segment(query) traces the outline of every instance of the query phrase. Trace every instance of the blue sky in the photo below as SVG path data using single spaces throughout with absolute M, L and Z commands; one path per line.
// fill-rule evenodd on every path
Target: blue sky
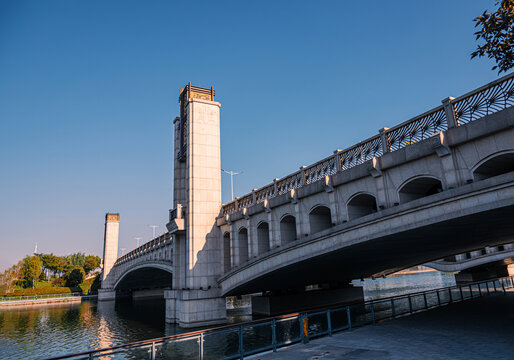
M 488 59 L 469 60 L 475 46 L 473 18 L 494 6 L 494 0 L 486 1 L 262 1 L 204 2 L 164 1 L 0 1 L 0 271 L 32 251 L 36 241 L 40 251 L 65 254 L 77 251 L 102 255 L 104 212 L 120 212 L 120 248 L 133 249 L 138 235 L 148 241 L 153 233 L 149 225 L 159 225 L 157 232 L 163 232 L 172 200 L 172 120 L 178 113 L 178 89 L 190 81 L 196 86 L 215 87 L 217 100 L 221 102 L 221 137 L 222 167 L 245 172 L 235 178 L 235 194 L 240 195 L 331 154 L 334 149 L 342 149 L 375 134 L 383 126 L 390 127 L 440 104 L 444 97 L 457 96 L 497 78 Z M 229 177 L 223 174 L 223 201 L 230 201 Z

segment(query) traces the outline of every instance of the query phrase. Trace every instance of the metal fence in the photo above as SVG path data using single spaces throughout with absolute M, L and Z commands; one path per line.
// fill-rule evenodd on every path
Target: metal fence
M 496 293 L 505 293 L 507 288 L 514 288 L 514 277 L 507 277 L 498 279 L 442 288 L 363 302 L 341 307 L 319 309 L 302 313 L 297 313 L 249 322 L 154 339 L 62 356 L 53 357 L 46 360 L 69 359 L 148 359 L 152 360 L 169 359 L 242 359 L 247 356 L 267 351 L 275 351 L 281 347 L 300 342 L 306 343 L 311 339 L 358 327 L 423 311 L 445 305 Z M 220 343 L 224 349 L 220 354 Z
M 11 302 L 28 301 L 46 299 L 60 298 L 71 297 L 76 297 L 81 296 L 83 295 L 79 292 L 76 292 L 72 293 L 49 294 L 41 295 L 33 295 L 11 296 L 1 296 L 0 298 L 0 302 L 4 303 L 5 302 Z

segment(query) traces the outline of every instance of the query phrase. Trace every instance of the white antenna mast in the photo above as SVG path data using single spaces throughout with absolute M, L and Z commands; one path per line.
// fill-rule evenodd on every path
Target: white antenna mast
M 243 171 L 238 172 L 223 170 L 225 169 L 222 169 L 220 170 L 230 175 L 231 187 L 231 198 L 232 202 L 234 199 L 234 193 L 233 180 L 233 176 L 236 175 L 243 173 Z
M 38 247 L 37 243 L 35 243 L 34 254 L 35 255 L 37 255 Z

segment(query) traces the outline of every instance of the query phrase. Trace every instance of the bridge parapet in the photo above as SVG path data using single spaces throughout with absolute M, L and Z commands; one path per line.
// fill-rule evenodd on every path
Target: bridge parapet
M 258 204 L 287 192 L 321 180 L 326 176 L 338 173 L 364 163 L 376 157 L 381 157 L 386 153 L 396 151 L 423 140 L 454 127 L 463 125 L 507 108 L 514 104 L 514 72 L 456 98 L 449 97 L 443 100 L 442 104 L 426 112 L 389 129 L 385 128 L 381 129 L 380 133 L 344 150 L 335 150 L 334 154 L 309 166 L 300 167 L 300 170 L 281 179 L 275 179 L 272 183 L 253 191 L 226 204 L 222 205 L 221 216 L 229 215 L 252 205 Z
M 165 233 L 145 243 L 133 250 L 117 259 L 114 266 L 118 266 L 122 264 L 136 259 L 152 253 L 156 251 L 165 247 L 172 247 L 172 237 L 170 233 Z M 165 252 L 163 254 L 165 259 L 171 261 L 172 257 L 171 251 L 168 256 Z

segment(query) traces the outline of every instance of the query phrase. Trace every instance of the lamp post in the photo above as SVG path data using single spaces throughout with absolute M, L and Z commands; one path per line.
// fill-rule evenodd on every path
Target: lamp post
M 222 169 L 220 170 L 230 175 L 231 191 L 231 199 L 233 202 L 234 198 L 233 180 L 233 176 L 236 175 L 243 173 L 243 171 L 238 172 L 223 170 L 225 169 Z

